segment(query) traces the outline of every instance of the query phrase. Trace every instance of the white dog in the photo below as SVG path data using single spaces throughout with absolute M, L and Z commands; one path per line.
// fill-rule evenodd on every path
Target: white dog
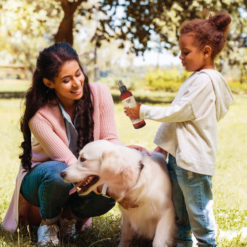
M 163 155 L 153 152 L 151 156 L 145 155 L 138 151 L 124 146 L 114 144 L 104 140 L 100 140 L 89 143 L 80 151 L 79 158 L 77 163 L 65 169 L 61 174 L 65 181 L 69 183 L 78 183 L 72 191 L 76 191 L 81 195 L 85 195 L 93 191 L 97 193 L 103 184 L 108 184 L 107 195 L 112 197 L 119 203 L 122 214 L 122 223 L 121 230 L 120 247 L 129 247 L 134 234 L 141 236 L 148 239 L 153 239 L 153 247 L 170 247 L 174 246 L 175 224 L 175 213 L 172 201 L 171 184 Z

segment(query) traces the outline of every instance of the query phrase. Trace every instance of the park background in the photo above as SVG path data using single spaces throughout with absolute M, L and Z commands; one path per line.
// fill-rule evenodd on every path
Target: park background
M 115 114 L 119 137 L 124 144 L 138 144 L 151 150 L 155 147 L 152 141 L 160 124 L 149 120 L 144 128 L 135 131 L 128 118 L 123 114 L 123 107 L 119 99 L 119 93 L 116 82 L 121 79 L 133 93 L 139 102 L 154 105 L 169 105 L 181 84 L 189 74 L 185 72 L 179 62 L 177 40 L 180 26 L 183 21 L 198 18 L 203 18 L 220 11 L 227 11 L 233 17 L 227 45 L 216 61 L 216 67 L 226 78 L 234 94 L 234 102 L 225 118 L 218 123 L 218 135 L 217 169 L 213 181 L 213 188 L 215 197 L 214 208 L 218 229 L 218 239 L 219 247 L 247 247 L 247 161 L 246 157 L 247 143 L 247 25 L 247 1 L 209 0 L 189 0 L 185 1 L 159 0 L 63 0 L 0 0 L 0 150 L 1 156 L 0 171 L 0 222 L 2 221 L 8 207 L 15 184 L 15 179 L 19 166 L 20 145 L 22 138 L 19 128 L 19 121 L 23 111 L 24 104 L 23 97 L 30 84 L 38 52 L 57 41 L 69 42 L 77 51 L 91 82 L 99 82 L 110 86 L 115 104 Z M 74 242 L 64 240 L 61 246 L 99 247 L 118 246 L 120 216 L 117 206 L 103 217 L 94 217 L 92 229 L 86 230 L 78 240 Z M 36 229 L 19 226 L 17 233 L 9 234 L 0 229 L 0 246 L 35 246 L 36 238 Z M 137 240 L 132 245 L 144 247 L 151 244 Z

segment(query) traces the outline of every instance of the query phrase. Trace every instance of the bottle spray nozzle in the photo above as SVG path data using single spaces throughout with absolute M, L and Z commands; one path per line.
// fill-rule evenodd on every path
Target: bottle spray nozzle
M 127 90 L 126 86 L 123 84 L 122 80 L 119 80 L 118 83 L 119 89 L 121 93 L 122 93 Z

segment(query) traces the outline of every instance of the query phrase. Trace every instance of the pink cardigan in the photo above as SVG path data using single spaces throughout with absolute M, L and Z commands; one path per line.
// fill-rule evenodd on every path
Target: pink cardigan
M 50 160 L 55 160 L 63 162 L 70 165 L 76 161 L 77 159 L 68 147 L 69 143 L 66 134 L 65 124 L 59 108 L 57 104 L 51 105 L 52 104 L 47 104 L 36 112 L 35 116 L 29 121 L 29 126 L 33 135 L 32 144 L 32 167 L 40 163 Z M 94 83 L 90 85 L 94 109 L 93 120 L 94 118 L 94 140 L 105 139 L 116 143 L 121 144 L 120 140 L 118 139 L 114 116 L 114 106 L 110 90 L 103 84 Z M 2 223 L 4 229 L 12 232 L 16 230 L 19 222 L 19 199 L 22 180 L 26 173 L 21 165 L 16 179 L 16 183 L 14 193 L 12 197 L 11 202 L 5 217 Z

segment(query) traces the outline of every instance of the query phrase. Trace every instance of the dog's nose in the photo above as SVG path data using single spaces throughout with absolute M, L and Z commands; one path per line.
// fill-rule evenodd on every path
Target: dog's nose
M 65 178 L 66 174 L 66 172 L 62 171 L 60 174 L 61 177 L 64 178 Z

